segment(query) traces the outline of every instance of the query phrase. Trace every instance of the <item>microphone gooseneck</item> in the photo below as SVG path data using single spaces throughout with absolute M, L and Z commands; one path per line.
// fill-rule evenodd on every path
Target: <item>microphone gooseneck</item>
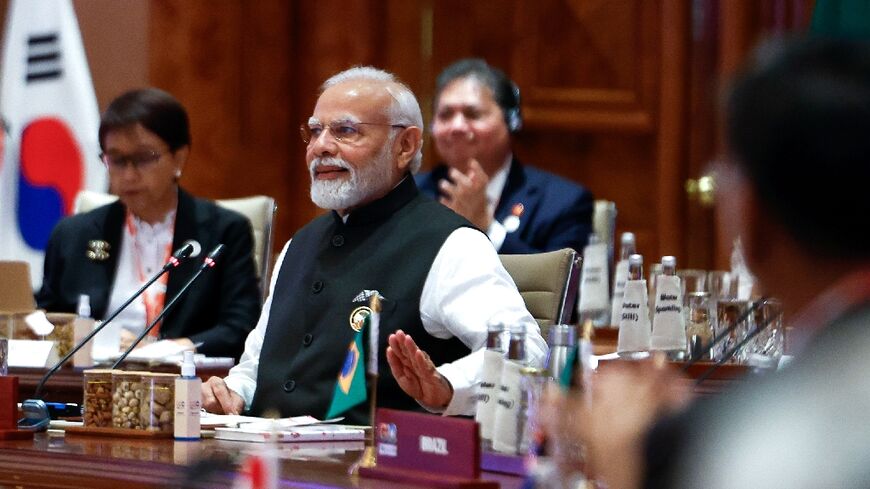
M 203 261 L 203 263 L 189 280 L 169 302 L 160 313 L 139 335 L 117 360 L 111 368 L 116 369 L 136 347 L 162 319 L 182 296 L 189 290 L 192 285 L 201 275 L 205 270 L 214 267 L 217 259 L 222 253 L 224 248 L 224 244 L 218 244 Z
M 52 367 L 43 377 L 38 384 L 34 393 L 34 399 L 41 399 L 41 394 L 45 384 L 50 377 L 89 341 L 98 333 L 110 323 L 152 284 L 171 269 L 176 267 L 183 261 L 190 256 L 194 248 L 191 244 L 186 244 L 173 253 L 173 254 L 162 268 L 127 300 L 87 335 L 69 352 Z

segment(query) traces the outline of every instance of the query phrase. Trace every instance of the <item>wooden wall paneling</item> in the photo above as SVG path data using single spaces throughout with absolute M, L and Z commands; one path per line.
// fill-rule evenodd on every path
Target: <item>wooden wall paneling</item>
M 275 197 L 278 207 L 274 237 L 274 247 L 279 248 L 304 223 L 303 218 L 310 213 L 299 212 L 307 207 L 308 176 L 297 150 L 299 122 L 295 116 L 299 100 L 294 95 L 297 82 L 290 56 L 295 47 L 292 36 L 293 14 L 291 3 L 281 1 L 261 1 L 248 4 L 239 19 L 242 24 L 240 71 L 243 89 L 240 110 L 240 162 L 244 165 L 246 178 L 238 179 L 238 193 L 253 194 L 263 193 Z
M 152 84 L 176 94 L 190 113 L 193 140 L 191 158 L 181 183 L 195 194 L 211 198 L 223 198 L 265 193 L 276 198 L 279 208 L 275 230 L 275 247 L 279 247 L 298 226 L 299 206 L 300 174 L 307 179 L 306 172 L 293 172 L 291 139 L 298 133 L 293 129 L 291 65 L 286 62 L 291 46 L 291 5 L 277 0 L 254 2 L 231 1 L 217 2 L 198 0 L 184 2 L 152 1 L 150 66 Z
M 659 32 L 662 19 L 658 2 L 642 1 L 516 1 L 514 45 L 511 73 L 524 91 L 523 106 L 526 117 L 526 129 L 517 137 L 516 150 L 521 159 L 586 185 L 598 197 L 617 202 L 617 232 L 632 231 L 637 235 L 639 251 L 656 262 L 660 253 L 658 226 L 657 132 L 660 49 Z
M 511 66 L 512 51 L 514 42 L 512 28 L 516 1 L 494 0 L 478 0 L 471 2 L 464 0 L 424 0 L 419 3 L 425 11 L 431 8 L 432 26 L 432 52 L 428 62 L 424 62 L 423 68 L 428 74 L 428 80 L 420 85 L 421 91 L 417 92 L 424 114 L 426 124 L 430 129 L 435 79 L 445 67 L 462 58 L 479 57 L 513 77 Z M 438 157 L 432 146 L 430 132 L 427 128 L 426 145 L 423 164 L 423 170 L 433 167 L 438 161 Z
M 73 3 L 81 32 L 100 112 L 102 112 L 112 100 L 122 93 L 130 89 L 143 87 L 148 84 L 149 11 L 150 7 L 148 2 L 107 0 L 75 0 Z
M 186 107 L 191 118 L 192 147 L 191 156 L 180 183 L 196 194 L 211 198 L 230 196 L 240 191 L 246 180 L 238 177 L 249 173 L 249 164 L 241 158 L 241 111 L 244 95 L 241 64 L 242 10 L 240 2 L 214 2 L 200 0 L 184 2 L 156 1 L 152 3 L 150 78 L 153 85 L 173 93 Z
M 580 183 L 592 191 L 596 198 L 614 201 L 617 206 L 617 234 L 630 230 L 636 234 L 639 252 L 647 257 L 647 261 L 659 253 L 657 223 L 657 182 L 654 164 L 656 141 L 654 135 L 640 134 L 596 134 L 585 132 L 551 131 L 535 131 L 525 130 L 517 136 L 515 146 L 517 155 L 522 161 Z
M 528 126 L 566 129 L 570 130 L 650 132 L 655 128 L 659 15 L 658 3 L 645 0 L 615 2 L 604 0 L 541 0 L 519 2 L 515 25 L 517 43 L 513 53 L 513 67 L 518 83 L 526 88 L 524 102 Z
M 680 180 L 681 185 L 689 178 L 698 178 L 708 171 L 709 163 L 719 150 L 720 140 L 718 136 L 718 98 L 720 86 L 717 82 L 719 43 L 719 0 L 692 0 L 692 36 L 689 42 L 689 63 L 688 96 L 689 113 L 685 136 L 688 146 L 688 172 Z M 702 206 L 684 194 L 683 203 L 685 211 L 685 220 L 682 226 L 685 238 L 684 254 L 686 258 L 681 267 L 707 269 L 720 268 L 715 259 L 716 239 L 712 209 Z
M 691 4 L 685 0 L 662 0 L 662 25 L 668 27 L 662 29 L 661 48 L 661 75 L 657 145 L 657 231 L 659 255 L 663 254 L 676 256 L 680 263 L 685 263 L 685 194 L 682 183 L 686 177 L 686 120 L 688 103 L 687 76 L 689 45 L 691 37 Z M 658 256 L 650 257 L 650 261 L 658 262 Z

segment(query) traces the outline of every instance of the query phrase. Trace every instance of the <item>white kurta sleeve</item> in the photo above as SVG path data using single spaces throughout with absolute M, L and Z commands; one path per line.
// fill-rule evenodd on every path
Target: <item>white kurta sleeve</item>
M 455 336 L 471 349 L 472 353 L 453 362 L 438 366 L 438 370 L 453 385 L 454 397 L 443 413 L 447 415 L 474 415 L 476 387 L 482 374 L 483 356 L 481 352 L 485 344 L 488 323 L 501 322 L 507 325 L 522 324 L 526 326 L 526 351 L 530 365 L 542 366 L 547 353 L 547 348 L 537 323 L 528 311 L 512 279 L 502 265 L 494 248 L 484 233 L 468 228 L 460 228 L 451 233 L 437 255 L 425 282 L 421 297 L 421 319 L 426 332 L 435 337 L 445 339 Z

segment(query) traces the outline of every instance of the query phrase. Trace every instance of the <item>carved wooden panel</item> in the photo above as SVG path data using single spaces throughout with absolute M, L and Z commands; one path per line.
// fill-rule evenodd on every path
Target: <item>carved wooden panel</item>
M 512 67 L 517 83 L 522 86 L 527 125 L 534 127 L 554 127 L 577 130 L 623 130 L 635 132 L 650 132 L 655 128 L 656 98 L 659 53 L 660 3 L 644 0 L 538 0 L 517 2 L 517 11 L 514 20 L 514 41 Z

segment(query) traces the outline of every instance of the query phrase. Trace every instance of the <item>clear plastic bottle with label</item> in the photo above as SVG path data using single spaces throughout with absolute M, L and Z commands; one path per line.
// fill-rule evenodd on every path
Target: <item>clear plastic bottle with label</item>
M 624 291 L 622 311 L 620 315 L 619 332 L 617 346 L 617 352 L 620 356 L 630 358 L 641 358 L 647 356 L 650 346 L 651 325 L 649 317 L 648 302 L 646 283 L 643 277 L 643 257 L 638 254 L 632 254 L 629 258 L 628 275 Z
M 495 408 L 497 404 L 500 380 L 503 367 L 506 348 L 504 343 L 506 328 L 502 322 L 495 322 L 488 325 L 486 348 L 483 353 L 484 357 L 484 365 L 482 378 L 478 389 L 475 419 L 479 424 L 480 428 L 481 445 L 484 450 L 492 450 L 492 435 L 494 424 Z
M 622 314 L 622 300 L 624 295 L 625 283 L 628 278 L 629 270 L 629 257 L 636 253 L 636 239 L 634 233 L 628 232 L 624 232 L 621 236 L 621 240 L 620 258 L 616 265 L 615 270 L 613 284 L 613 295 L 611 303 L 611 322 L 614 326 L 618 326 Z
M 580 288 L 580 297 L 578 303 L 578 315 L 581 323 L 591 320 L 595 328 L 607 327 L 610 325 L 610 310 L 608 257 L 606 244 L 602 243 L 597 233 L 590 233 L 587 245 L 584 249 Z
M 494 419 L 493 442 L 493 449 L 498 452 L 514 454 L 518 453 L 520 439 L 524 428 L 521 410 L 521 389 L 522 369 L 526 366 L 527 360 L 525 349 L 526 329 L 524 324 L 515 324 L 510 327 L 510 338 L 508 349 L 507 358 L 503 365 Z
M 686 326 L 682 308 L 683 301 L 679 277 L 676 276 L 676 258 L 672 256 L 665 256 L 661 258 L 662 270 L 656 290 L 656 294 L 652 301 L 654 310 L 652 328 L 651 349 L 664 352 L 670 360 L 683 360 L 686 352 Z

